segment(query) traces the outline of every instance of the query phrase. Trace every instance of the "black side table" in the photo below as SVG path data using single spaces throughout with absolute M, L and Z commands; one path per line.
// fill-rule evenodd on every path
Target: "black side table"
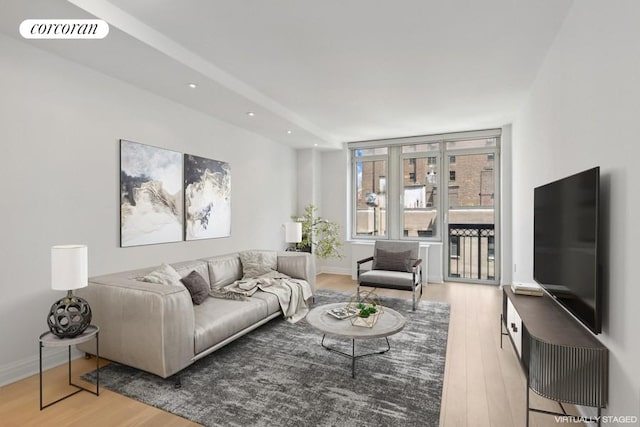
M 41 410 L 82 391 L 87 391 L 99 397 L 99 327 L 90 324 L 83 333 L 73 338 L 60 338 L 50 332 L 46 332 L 40 335 L 39 340 L 39 369 L 40 387 L 39 391 L 40 395 L 40 410 Z M 43 387 L 42 352 L 42 347 L 63 347 L 68 346 L 68 384 L 78 389 L 71 393 L 43 406 Z M 73 383 L 71 380 L 71 346 L 86 342 L 95 338 L 96 342 L 96 391 L 92 390 Z

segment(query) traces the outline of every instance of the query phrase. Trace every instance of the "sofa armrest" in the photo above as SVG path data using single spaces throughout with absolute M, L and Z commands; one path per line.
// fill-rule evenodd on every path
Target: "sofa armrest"
M 88 301 L 92 310 L 92 323 L 100 327 L 100 356 L 105 358 L 167 378 L 192 363 L 194 355 L 194 332 L 195 326 L 194 311 L 190 295 L 185 287 L 151 284 L 129 279 L 110 279 L 92 278 L 86 288 L 79 289 L 75 292 Z M 78 346 L 83 351 L 95 354 L 95 343 L 88 343 Z
M 293 278 L 306 280 L 309 284 L 313 293 L 315 294 L 316 286 L 316 281 L 315 258 L 311 254 L 303 252 L 278 252 L 277 267 L 278 272 L 283 273 Z

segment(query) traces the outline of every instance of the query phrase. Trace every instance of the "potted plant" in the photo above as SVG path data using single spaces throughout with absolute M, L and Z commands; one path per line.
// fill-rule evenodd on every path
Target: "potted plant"
M 295 246 L 300 251 L 312 252 L 321 259 L 336 258 L 342 258 L 343 256 L 340 250 L 342 243 L 339 237 L 339 232 L 340 226 L 335 222 L 329 221 L 317 215 L 317 209 L 313 204 L 309 204 L 305 208 L 304 214 L 300 217 L 293 215 L 291 219 L 302 224 L 302 241 Z
M 369 327 L 370 328 L 374 326 L 383 312 L 383 307 L 379 304 L 377 295 L 371 291 L 361 296 L 355 295 L 347 306 L 347 310 L 357 313 L 350 318 L 352 325 L 357 326 Z
M 377 308 L 377 304 L 374 302 L 370 304 L 366 304 L 361 302 L 357 304 L 358 311 L 357 316 L 363 318 L 367 318 L 372 315 L 373 315 L 378 312 Z

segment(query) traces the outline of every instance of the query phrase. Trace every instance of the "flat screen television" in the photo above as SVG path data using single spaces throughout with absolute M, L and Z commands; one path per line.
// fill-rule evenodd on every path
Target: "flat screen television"
M 601 304 L 602 298 L 602 285 L 600 275 L 600 252 L 598 248 L 599 232 L 599 166 L 533 189 L 534 191 L 534 280 L 542 286 L 548 293 L 593 332 L 597 334 L 601 332 L 602 316 Z

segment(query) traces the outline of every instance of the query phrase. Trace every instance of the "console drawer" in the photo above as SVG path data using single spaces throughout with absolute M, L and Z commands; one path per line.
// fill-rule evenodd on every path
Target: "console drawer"
M 520 317 L 514 307 L 511 300 L 507 299 L 507 307 L 506 326 L 509 334 L 514 344 L 518 357 L 519 358 L 521 357 L 522 347 L 522 321 Z

